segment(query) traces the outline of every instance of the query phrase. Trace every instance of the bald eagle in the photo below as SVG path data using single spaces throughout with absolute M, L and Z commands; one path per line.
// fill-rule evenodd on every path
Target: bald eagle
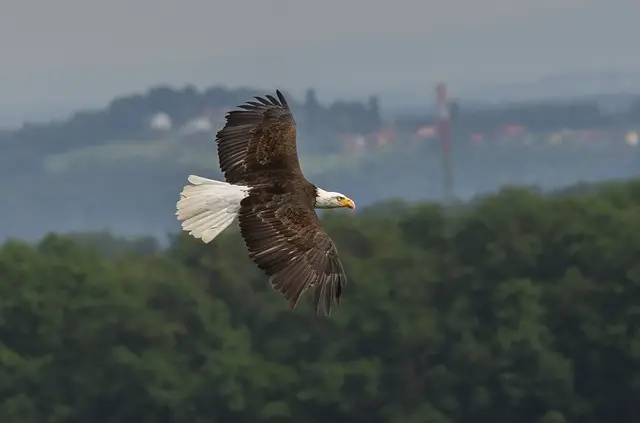
M 276 91 L 276 96 L 266 95 L 247 102 L 227 113 L 225 125 L 217 132 L 216 141 L 219 163 L 226 182 L 218 181 L 194 175 L 188 177 L 189 184 L 183 188 L 176 213 L 183 230 L 206 243 L 210 242 L 237 218 L 249 257 L 268 276 L 272 288 L 283 295 L 289 307 L 295 309 L 303 293 L 310 288 L 314 291 L 313 301 L 316 314 L 330 315 L 332 302 L 338 305 L 347 279 L 335 245 L 321 226 L 314 209 L 355 208 L 354 202 L 344 194 L 324 190 L 307 181 L 300 167 L 296 144 L 296 123 L 285 98 L 280 91 Z

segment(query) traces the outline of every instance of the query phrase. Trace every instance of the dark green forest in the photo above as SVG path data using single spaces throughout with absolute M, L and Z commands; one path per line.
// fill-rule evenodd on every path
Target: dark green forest
M 341 304 L 329 318 L 314 316 L 308 301 L 292 312 L 269 286 L 265 277 L 249 262 L 239 233 L 230 230 L 208 246 L 185 235 L 176 236 L 169 249 L 159 249 L 153 239 L 122 241 L 103 234 L 49 235 L 35 245 L 13 240 L 0 247 L 0 423 L 202 423 L 206 422 L 395 423 L 623 423 L 640 422 L 640 180 L 605 186 L 585 194 L 543 196 L 535 191 L 512 187 L 448 210 L 437 204 L 386 203 L 371 207 L 354 216 L 339 212 L 323 214 L 323 223 L 336 242 L 350 278 Z

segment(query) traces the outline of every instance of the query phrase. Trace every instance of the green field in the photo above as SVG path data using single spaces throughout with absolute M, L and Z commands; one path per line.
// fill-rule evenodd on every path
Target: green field
M 205 153 L 199 148 L 189 148 L 189 142 L 175 139 L 162 139 L 164 140 L 132 141 L 115 141 L 99 146 L 92 146 L 73 150 L 69 152 L 45 156 L 43 166 L 47 172 L 53 174 L 59 174 L 67 172 L 77 167 L 105 164 L 122 164 L 134 162 L 161 163 L 173 163 L 178 166 L 182 167 L 218 169 L 217 157 L 213 144 L 209 153 Z M 318 155 L 307 155 L 300 158 L 303 169 L 307 175 L 314 175 L 328 172 L 378 160 L 389 153 L 389 149 L 381 149 L 376 151 L 361 153 Z

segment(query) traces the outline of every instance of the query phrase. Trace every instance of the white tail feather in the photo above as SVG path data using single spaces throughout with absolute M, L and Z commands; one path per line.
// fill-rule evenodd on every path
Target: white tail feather
M 218 181 L 190 174 L 188 180 L 191 184 L 184 187 L 181 193 L 181 197 L 177 204 L 176 216 L 182 223 L 182 229 L 190 234 L 206 243 L 210 242 L 232 223 L 240 210 L 240 203 L 248 194 L 248 187 L 230 184 L 222 181 Z

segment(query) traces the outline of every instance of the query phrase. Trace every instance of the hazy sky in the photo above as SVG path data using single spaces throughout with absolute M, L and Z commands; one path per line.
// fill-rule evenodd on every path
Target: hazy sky
M 341 92 L 360 94 L 373 91 L 410 91 L 415 84 L 429 85 L 442 78 L 457 84 L 525 80 L 564 71 L 600 69 L 640 70 L 637 42 L 640 38 L 640 3 L 636 0 L 248 0 L 240 1 L 194 0 L 3 0 L 0 16 L 0 48 L 2 68 L 0 79 L 0 106 L 51 104 L 99 104 L 121 93 L 143 90 L 157 83 L 212 85 L 217 83 L 251 85 L 271 89 L 275 84 L 297 94 L 310 85 L 333 95 Z

